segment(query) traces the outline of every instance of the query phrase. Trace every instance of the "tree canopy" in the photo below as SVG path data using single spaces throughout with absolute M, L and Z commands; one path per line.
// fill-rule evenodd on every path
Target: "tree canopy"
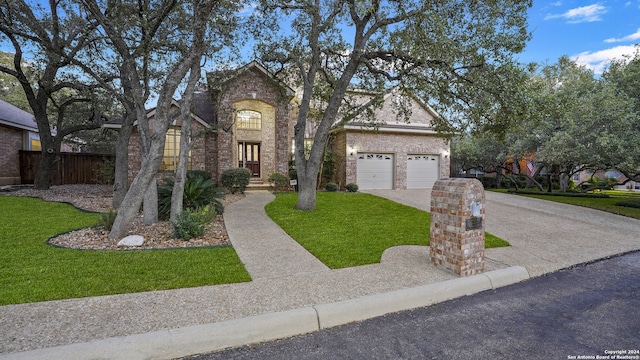
M 640 169 L 640 151 L 637 145 L 640 140 L 640 113 L 638 105 L 638 83 L 636 75 L 640 64 L 640 58 L 636 52 L 636 57 L 616 60 L 601 77 L 597 78 L 592 71 L 578 65 L 566 57 L 560 58 L 557 63 L 543 66 L 532 65 L 526 93 L 529 104 L 526 114 L 510 128 L 498 147 L 493 143 L 487 144 L 486 134 L 467 134 L 455 144 L 454 152 L 463 163 L 463 167 L 484 169 L 495 165 L 486 157 L 476 157 L 479 152 L 506 163 L 509 159 L 517 161 L 534 153 L 537 170 L 544 168 L 560 180 L 561 189 L 566 190 L 570 176 L 582 170 L 598 171 L 617 170 L 626 175 L 628 179 L 638 181 Z
M 355 88 L 381 93 L 395 87 L 406 89 L 427 103 L 432 104 L 445 116 L 435 124 L 439 129 L 450 131 L 473 127 L 501 127 L 515 118 L 514 114 L 519 111 L 513 96 L 524 76 L 511 56 L 523 49 L 529 37 L 526 27 L 526 12 L 532 1 L 517 0 L 505 1 L 380 1 L 262 0 L 257 10 L 258 17 L 276 19 L 275 24 L 284 24 L 273 32 L 266 32 L 267 38 L 261 39 L 258 54 L 274 69 L 279 70 L 290 79 L 297 79 L 302 92 L 295 132 L 295 156 L 299 187 L 298 209 L 314 210 L 317 177 L 329 130 L 336 121 L 341 107 L 345 105 L 345 95 L 348 89 Z M 317 128 L 309 157 L 304 156 L 305 144 L 304 135 L 308 119 L 315 109 L 318 114 Z

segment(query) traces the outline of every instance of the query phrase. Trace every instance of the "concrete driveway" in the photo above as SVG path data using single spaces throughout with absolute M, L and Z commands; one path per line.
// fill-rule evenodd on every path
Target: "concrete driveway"
M 574 265 L 640 249 L 640 220 L 630 218 L 586 208 L 508 194 L 492 192 L 486 192 L 485 230 L 508 241 L 512 246 L 504 248 L 486 249 L 485 255 L 488 265 L 524 266 L 529 272 L 530 276 L 537 276 Z M 423 210 L 429 211 L 431 190 L 371 190 L 363 191 Z

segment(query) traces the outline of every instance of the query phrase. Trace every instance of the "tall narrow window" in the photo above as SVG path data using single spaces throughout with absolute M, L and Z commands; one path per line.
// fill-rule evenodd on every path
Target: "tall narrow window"
M 167 132 L 166 136 L 165 143 L 163 158 L 160 168 L 161 171 L 175 171 L 177 168 L 180 150 L 180 142 L 181 134 L 179 128 L 170 128 Z M 188 157 L 188 162 L 187 169 L 191 170 L 192 159 L 191 158 L 191 152 L 189 152 Z
M 262 114 L 258 112 L 250 110 L 240 110 L 237 114 L 237 119 L 238 129 L 261 130 L 262 118 Z

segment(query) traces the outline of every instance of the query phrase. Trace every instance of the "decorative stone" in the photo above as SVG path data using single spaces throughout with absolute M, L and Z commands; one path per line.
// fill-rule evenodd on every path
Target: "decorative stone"
M 128 247 L 135 247 L 143 245 L 144 241 L 144 237 L 139 235 L 129 235 L 118 242 L 117 246 Z
M 460 276 L 470 276 L 484 272 L 484 259 L 485 237 L 484 231 L 485 197 L 484 189 L 481 182 L 476 179 L 443 179 L 436 181 L 432 189 L 431 197 L 430 254 L 432 263 L 446 270 L 451 271 Z

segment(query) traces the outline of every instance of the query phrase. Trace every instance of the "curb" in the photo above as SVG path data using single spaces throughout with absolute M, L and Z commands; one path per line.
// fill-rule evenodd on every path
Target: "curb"
M 191 355 L 217 351 L 228 348 L 269 341 L 295 336 L 388 314 L 433 305 L 440 302 L 513 284 L 530 278 L 528 271 L 519 265 L 507 268 L 467 277 L 406 289 L 337 302 L 209 324 L 189 326 L 180 328 L 61 346 L 50 348 L 0 355 L 0 360 L 17 360 L 60 359 L 75 360 L 98 359 L 169 359 Z

